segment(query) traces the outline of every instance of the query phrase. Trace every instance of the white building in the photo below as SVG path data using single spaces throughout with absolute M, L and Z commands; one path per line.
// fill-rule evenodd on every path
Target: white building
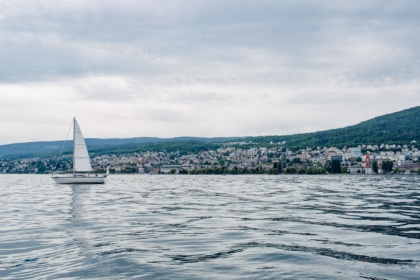
M 168 174 L 173 170 L 175 170 L 175 174 L 179 174 L 179 172 L 181 168 L 181 166 L 177 165 L 163 165 L 162 167 L 161 165 L 160 171 L 161 173 Z

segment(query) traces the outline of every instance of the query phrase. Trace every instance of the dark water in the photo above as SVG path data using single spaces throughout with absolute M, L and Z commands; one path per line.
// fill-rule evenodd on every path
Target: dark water
M 118 279 L 372 279 L 420 279 L 420 176 L 194 176 L 111 176 L 106 185 L 67 186 L 54 184 L 48 176 L 24 175 L 0 175 L 0 279 L 84 279 L 95 278 Z

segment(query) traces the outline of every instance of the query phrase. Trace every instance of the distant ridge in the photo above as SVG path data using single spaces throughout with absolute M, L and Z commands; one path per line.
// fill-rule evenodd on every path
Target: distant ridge
M 163 138 L 151 137 L 119 138 L 100 139 L 96 138 L 89 138 L 85 140 L 91 151 L 103 152 L 108 149 L 114 152 L 121 152 L 125 150 L 133 151 L 143 145 L 153 145 L 154 149 L 158 149 L 157 144 L 179 143 L 171 146 L 174 148 L 178 147 L 181 142 L 183 146 L 190 145 L 197 147 L 197 143 L 202 143 L 200 147 L 203 148 L 203 144 L 208 144 L 210 149 L 210 144 L 215 143 L 238 141 L 248 142 L 256 144 L 265 145 L 286 141 L 286 147 L 292 149 L 336 146 L 336 147 L 349 146 L 356 146 L 362 144 L 370 145 L 391 144 L 408 144 L 413 140 L 419 143 L 420 139 L 420 106 L 418 106 L 397 112 L 384 115 L 347 127 L 309 133 L 280 136 L 233 137 L 216 137 L 212 138 L 190 137 Z M 41 142 L 34 142 L 0 145 L 0 157 L 15 157 L 19 158 L 43 156 L 44 157 L 57 155 L 61 149 L 64 141 L 43 141 Z M 65 146 L 70 151 L 70 141 Z
M 65 142 L 64 146 L 65 150 L 70 150 L 71 145 L 69 140 L 67 141 L 60 140 L 58 141 L 44 141 L 21 143 L 17 143 L 4 145 L 0 145 L 0 157 L 36 157 L 41 155 L 46 156 L 54 154 L 55 155 L 59 153 L 63 146 L 63 142 Z M 216 137 L 212 138 L 190 137 L 160 138 L 156 137 L 136 137 L 132 138 L 109 138 L 105 139 L 97 138 L 87 138 L 85 139 L 87 146 L 94 149 L 127 145 L 132 144 L 164 143 L 170 142 L 189 141 L 198 141 L 207 143 L 216 142 L 225 142 L 238 138 L 228 137 Z

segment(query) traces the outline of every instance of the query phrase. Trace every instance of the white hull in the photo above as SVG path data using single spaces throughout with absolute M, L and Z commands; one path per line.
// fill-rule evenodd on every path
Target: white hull
M 68 175 L 53 175 L 52 178 L 56 183 L 61 184 L 103 184 L 105 183 L 106 175 L 102 175 L 82 174 L 78 174 L 72 175 L 74 174 L 70 174 Z

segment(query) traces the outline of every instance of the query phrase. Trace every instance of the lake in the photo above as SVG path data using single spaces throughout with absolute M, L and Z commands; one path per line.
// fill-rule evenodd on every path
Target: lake
M 105 185 L 56 185 L 48 175 L 0 175 L 0 279 L 277 279 L 420 279 L 420 175 L 385 176 L 352 175 L 232 175 L 228 176 L 172 175 L 111 175 Z

